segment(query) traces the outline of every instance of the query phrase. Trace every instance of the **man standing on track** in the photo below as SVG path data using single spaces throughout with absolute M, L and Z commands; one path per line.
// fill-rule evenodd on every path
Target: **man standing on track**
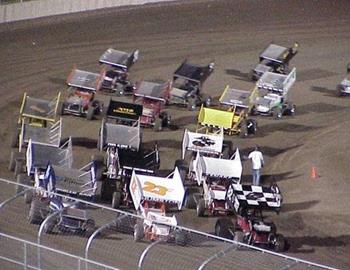
M 252 151 L 247 158 L 252 160 L 252 171 L 253 181 L 253 185 L 260 185 L 261 168 L 264 166 L 264 161 L 263 157 L 262 152 L 259 151 L 259 148 L 256 144 L 254 151 Z

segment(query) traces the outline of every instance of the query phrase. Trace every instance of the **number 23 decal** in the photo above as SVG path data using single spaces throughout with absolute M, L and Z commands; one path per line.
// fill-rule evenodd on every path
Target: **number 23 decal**
M 165 187 L 160 185 L 157 185 L 151 182 L 147 181 L 144 184 L 143 190 L 148 192 L 163 196 L 165 195 L 168 190 L 169 189 Z

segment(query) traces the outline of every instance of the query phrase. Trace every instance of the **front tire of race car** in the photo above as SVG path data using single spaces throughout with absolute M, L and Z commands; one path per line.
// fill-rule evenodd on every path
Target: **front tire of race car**
M 185 246 L 186 244 L 186 235 L 184 231 L 180 230 L 176 230 L 175 233 L 175 244 L 179 246 Z
M 273 246 L 273 250 L 276 252 L 283 252 L 285 249 L 285 240 L 284 236 L 280 234 L 276 234 L 272 244 Z
M 202 197 L 201 200 L 200 198 L 197 204 L 196 210 L 198 218 L 199 217 L 203 217 L 205 213 L 205 201 Z
M 219 218 L 216 223 L 215 226 L 215 235 L 224 238 L 233 240 L 232 234 L 234 231 L 234 225 L 230 219 L 226 218 Z
M 136 223 L 134 227 L 134 241 L 138 241 L 142 240 L 144 236 L 144 232 L 143 225 L 140 223 Z
M 122 194 L 121 193 L 120 191 L 115 191 L 112 196 L 112 205 L 111 205 L 113 209 L 118 209 L 120 207 Z
M 92 120 L 94 115 L 95 109 L 93 106 L 89 106 L 88 109 L 86 116 L 86 119 L 90 121 Z
M 192 97 L 190 97 L 189 99 L 188 97 L 187 104 L 187 109 L 190 111 L 194 111 L 196 108 L 196 99 Z

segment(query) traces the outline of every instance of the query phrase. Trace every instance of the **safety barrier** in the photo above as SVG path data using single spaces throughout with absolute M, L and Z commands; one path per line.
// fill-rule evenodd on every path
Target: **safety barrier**
M 84 219 L 94 221 L 90 227 L 84 226 L 85 230 L 73 230 L 74 224 L 63 223 L 62 214 L 67 208 L 50 210 L 43 220 L 35 220 L 31 214 L 36 206 L 40 213 L 46 211 L 42 205 L 34 203 L 35 199 L 28 203 L 29 194 L 35 191 L 33 187 L 0 178 L 0 240 L 0 256 L 1 264 L 5 263 L 22 265 L 26 269 L 51 269 L 52 265 L 60 265 L 62 269 L 155 269 L 289 269 L 336 269 L 273 252 L 222 238 L 206 233 L 179 226 L 172 226 L 168 237 L 151 242 L 145 239 L 138 241 L 134 240 L 135 224 L 143 224 L 143 217 L 127 212 L 114 209 L 91 202 L 58 194 L 52 193 L 51 196 L 60 197 L 70 202 L 69 209 L 83 209 L 85 214 Z M 185 242 L 180 245 L 175 236 L 177 232 L 182 232 L 185 237 Z M 17 188 L 18 184 L 22 188 Z

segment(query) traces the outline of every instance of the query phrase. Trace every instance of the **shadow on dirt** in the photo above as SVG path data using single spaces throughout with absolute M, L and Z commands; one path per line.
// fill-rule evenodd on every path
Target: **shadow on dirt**
M 90 149 L 98 148 L 97 147 L 97 141 L 96 139 L 92 139 L 84 137 L 74 137 L 73 136 L 72 141 L 73 146 L 77 146 L 84 147 Z
M 263 137 L 276 131 L 280 131 L 293 133 L 300 132 L 310 132 L 322 128 L 320 127 L 315 127 L 298 124 L 284 122 L 282 121 L 276 120 L 276 123 L 268 124 L 259 127 L 257 132 L 256 137 Z
M 314 247 L 344 247 L 350 244 L 350 235 L 339 235 L 341 236 L 333 237 L 321 237 L 315 236 L 287 237 L 288 245 L 288 252 L 297 253 L 312 253 L 316 252 Z
M 297 77 L 298 77 L 297 81 L 305 81 L 314 80 L 322 78 L 331 77 L 335 75 L 337 75 L 337 73 L 326 70 L 321 69 L 317 68 L 312 68 L 314 69 L 308 69 L 300 71 L 298 71 Z
M 265 174 L 261 175 L 261 184 L 265 186 L 268 186 L 272 184 L 287 180 L 295 178 L 300 176 L 302 175 L 295 175 L 293 171 L 288 171 L 290 172 L 286 172 L 277 174 Z M 252 175 L 250 174 L 244 174 L 246 175 L 242 175 L 241 179 L 242 183 L 247 184 L 252 184 Z
M 338 112 L 347 109 L 347 107 L 324 103 L 312 103 L 314 104 L 310 104 L 302 105 L 297 107 L 297 112 L 295 112 L 299 115 L 302 115 L 310 113 L 327 113 Z
M 311 86 L 310 89 L 312 91 L 322 93 L 325 95 L 323 96 L 332 97 L 338 97 L 337 94 L 336 90 L 334 89 L 329 89 L 324 87 L 316 86 Z
M 232 69 L 226 69 L 226 74 L 235 76 L 236 78 L 236 79 L 244 81 L 251 82 L 251 81 L 248 76 L 248 73 L 241 72 L 240 70 Z
M 197 114 L 199 113 L 195 113 L 196 115 L 185 116 L 174 119 L 172 120 L 173 124 L 180 128 L 183 128 L 188 125 L 192 124 L 196 124 L 197 122 Z
M 155 145 L 153 144 L 157 144 L 159 148 L 166 148 L 181 149 L 181 142 L 179 141 L 168 139 L 159 139 L 161 140 L 156 140 L 145 142 L 143 143 L 143 147 L 147 149 L 150 148 L 151 148 Z
M 61 85 L 59 86 L 66 85 L 66 79 L 62 78 L 58 78 L 50 77 L 47 79 L 54 84 Z
M 290 150 L 296 149 L 304 145 L 302 144 L 299 144 L 291 146 L 284 148 L 277 148 L 266 146 L 259 146 L 260 149 L 264 156 L 273 157 L 277 156 L 286 152 Z M 248 156 L 250 152 L 254 150 L 254 146 L 253 146 L 249 148 L 240 149 L 241 155 L 243 160 L 247 159 L 247 155 Z
M 281 211 L 282 213 L 294 211 L 302 210 L 311 208 L 316 205 L 321 201 L 318 200 L 313 200 L 309 201 L 305 201 L 296 203 L 284 203 Z

